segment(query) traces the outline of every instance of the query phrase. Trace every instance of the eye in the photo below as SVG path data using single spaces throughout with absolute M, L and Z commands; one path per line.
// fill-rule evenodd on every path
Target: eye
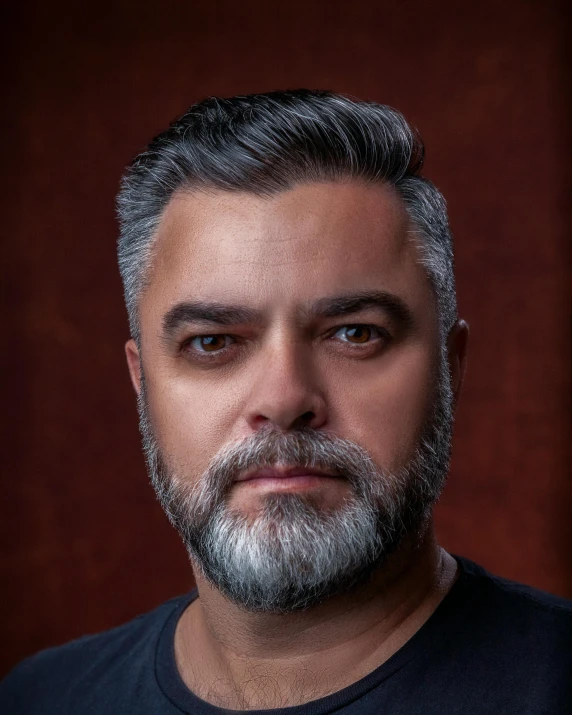
M 218 352 L 227 347 L 233 342 L 231 336 L 222 334 L 217 334 L 215 335 L 203 335 L 197 336 L 188 341 L 187 346 L 191 349 L 199 353 L 211 353 Z
M 338 329 L 332 336 L 337 337 L 344 342 L 356 345 L 370 344 L 380 339 L 384 339 L 388 337 L 385 332 L 373 325 L 359 324 L 355 325 L 344 326 Z

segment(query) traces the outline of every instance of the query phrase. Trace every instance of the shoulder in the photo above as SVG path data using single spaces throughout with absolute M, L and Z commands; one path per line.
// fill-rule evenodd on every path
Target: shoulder
M 545 650 L 565 648 L 569 651 L 572 645 L 572 601 L 492 574 L 470 560 L 455 556 L 461 568 L 461 579 L 471 607 L 472 620 L 480 625 L 483 637 L 491 638 L 495 633 L 498 639 L 507 638 L 514 644 L 520 642 L 524 645 L 533 645 Z
M 109 684 L 114 688 L 124 678 L 131 678 L 135 671 L 152 668 L 157 639 L 169 616 L 189 602 L 191 596 L 187 595 L 169 600 L 148 613 L 143 614 L 120 626 L 98 634 L 85 636 L 61 646 L 46 649 L 22 661 L 0 684 L 0 711 L 14 713 L 35 713 L 32 702 L 42 703 L 42 713 L 58 712 L 58 704 L 70 700 L 70 692 L 76 687 L 83 689 L 87 683 Z
M 553 613 L 566 619 L 572 617 L 572 601 L 518 582 L 513 581 L 494 575 L 478 564 L 464 557 L 454 556 L 460 567 L 462 576 L 470 583 L 479 588 L 486 595 L 519 605 L 524 608 L 538 609 L 542 612 Z

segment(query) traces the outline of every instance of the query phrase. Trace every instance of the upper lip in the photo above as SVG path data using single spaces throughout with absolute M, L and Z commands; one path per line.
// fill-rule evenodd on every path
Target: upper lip
M 312 475 L 326 477 L 336 477 L 337 475 L 322 469 L 311 467 L 268 467 L 245 471 L 237 477 L 235 481 L 245 481 L 264 478 L 287 478 L 299 476 Z

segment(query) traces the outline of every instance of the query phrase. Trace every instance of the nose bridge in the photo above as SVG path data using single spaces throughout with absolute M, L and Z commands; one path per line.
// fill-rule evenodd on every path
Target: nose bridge
M 257 362 L 256 373 L 247 407 L 247 419 L 251 427 L 256 428 L 271 421 L 280 429 L 288 429 L 303 424 L 316 428 L 322 425 L 326 418 L 325 403 L 313 363 L 311 345 L 287 332 L 287 330 L 273 336 L 262 349 Z

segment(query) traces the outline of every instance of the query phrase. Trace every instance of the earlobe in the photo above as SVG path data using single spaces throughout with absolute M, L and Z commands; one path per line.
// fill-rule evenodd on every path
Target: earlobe
M 134 339 L 129 339 L 125 346 L 125 351 L 131 380 L 136 393 L 139 395 L 141 387 L 141 365 L 139 351 Z
M 458 320 L 450 331 L 447 342 L 449 363 L 451 374 L 452 387 L 455 407 L 457 405 L 466 370 L 467 358 L 467 352 L 469 333 L 469 327 L 465 320 Z

